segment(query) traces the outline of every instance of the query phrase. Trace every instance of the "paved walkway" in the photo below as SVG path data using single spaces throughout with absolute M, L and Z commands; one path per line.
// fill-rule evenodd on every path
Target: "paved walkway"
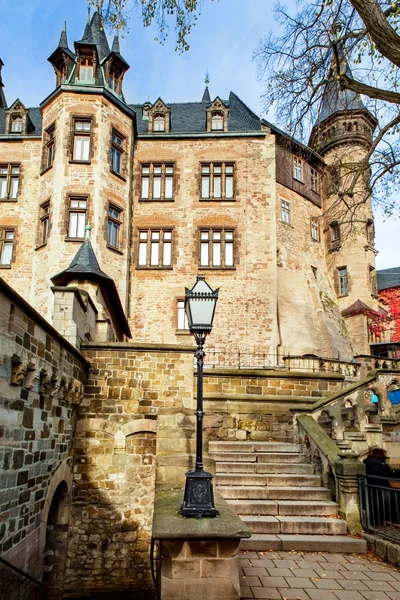
M 240 554 L 241 580 L 241 599 L 296 600 L 400 600 L 400 570 L 380 560 L 372 555 L 284 552 L 253 552 L 247 551 Z

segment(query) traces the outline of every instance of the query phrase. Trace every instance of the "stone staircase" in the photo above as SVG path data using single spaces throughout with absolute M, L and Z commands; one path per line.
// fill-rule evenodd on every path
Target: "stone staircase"
M 314 474 L 313 466 L 302 452 L 300 444 L 281 442 L 253 442 L 209 441 L 209 454 L 216 462 L 216 488 L 253 532 L 249 540 L 242 540 L 241 548 L 245 550 L 263 551 L 276 550 L 289 550 L 366 553 L 366 541 L 347 536 L 347 523 L 338 517 L 336 503 L 331 501 L 331 490 L 322 487 L 321 477 Z

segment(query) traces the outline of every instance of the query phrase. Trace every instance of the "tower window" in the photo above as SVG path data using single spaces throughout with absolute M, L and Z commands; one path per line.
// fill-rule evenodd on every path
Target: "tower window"
M 320 192 L 320 181 L 319 174 L 318 170 L 312 167 L 311 168 L 311 190 L 319 194 Z
M 234 268 L 234 230 L 214 229 L 200 230 L 200 266 L 203 268 Z
M 153 131 L 162 132 L 166 131 L 165 130 L 165 115 L 161 113 L 157 113 L 154 115 L 153 122 Z
M 73 148 L 73 160 L 78 162 L 82 161 L 87 162 L 90 160 L 91 128 L 92 123 L 90 119 L 74 119 Z
M 339 294 L 340 296 L 347 295 L 348 293 L 348 276 L 347 267 L 345 266 L 343 267 L 338 268 L 339 284 Z
M 119 76 L 115 70 L 110 70 L 108 78 L 108 83 L 109 87 L 115 92 L 119 94 L 120 86 Z
M 44 169 L 49 168 L 53 165 L 55 152 L 55 125 L 53 125 L 45 130 L 45 152 Z
M 300 158 L 294 155 L 293 160 L 293 175 L 294 179 L 299 180 L 297 181 L 303 182 L 303 160 Z
M 83 82 L 92 82 L 93 80 L 93 59 L 89 58 L 81 58 L 79 68 L 79 80 Z
M 121 174 L 122 172 L 122 159 L 124 150 L 123 149 L 124 138 L 117 131 L 113 130 L 112 133 L 111 156 L 111 169 L 114 173 Z
M 376 271 L 374 267 L 370 265 L 369 268 L 369 282 L 371 294 L 375 296 L 378 294 L 377 285 L 377 280 Z
M 87 198 L 72 197 L 69 199 L 68 220 L 68 237 L 74 239 L 83 239 L 85 234 L 86 219 L 87 207 Z
M 283 199 L 281 199 L 281 221 L 285 223 L 290 224 L 291 220 L 291 215 L 290 202 L 287 201 Z
M 110 204 L 108 208 L 107 238 L 107 244 L 113 248 L 118 249 L 120 244 L 119 235 L 121 223 L 121 211 L 122 210 L 111 204 Z
M 330 233 L 330 238 L 331 248 L 336 248 L 341 245 L 340 244 L 340 227 L 339 222 L 335 221 L 331 223 L 330 223 L 329 227 Z
M 14 133 L 22 133 L 23 127 L 23 120 L 21 115 L 15 115 L 11 117 L 11 132 Z
M 374 223 L 370 218 L 367 222 L 366 227 L 366 234 L 368 245 L 372 247 L 374 246 L 374 238 L 375 236 Z
M 41 246 L 46 244 L 48 239 L 49 232 L 50 226 L 50 201 L 48 200 L 40 206 L 40 215 L 38 243 Z
M 214 131 L 222 131 L 224 128 L 224 116 L 222 112 L 214 112 L 213 114 L 212 112 L 211 123 L 211 129 Z
M 16 200 L 18 195 L 19 190 L 20 178 L 20 165 L 10 165 L 4 164 L 0 166 L 0 201 L 12 200 Z
M 320 223 L 318 218 L 316 217 L 312 217 L 311 220 L 311 239 L 318 242 L 320 241 Z
M 13 256 L 14 242 L 14 230 L 2 228 L 0 231 L 0 266 L 6 267 L 11 265 L 12 260 Z

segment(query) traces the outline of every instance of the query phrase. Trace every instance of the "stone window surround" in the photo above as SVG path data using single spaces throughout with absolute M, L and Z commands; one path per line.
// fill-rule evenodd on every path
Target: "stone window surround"
M 124 181 L 126 181 L 126 171 L 127 167 L 126 162 L 126 135 L 122 134 L 118 128 L 111 126 L 110 139 L 110 172 L 114 175 L 120 178 Z M 113 170 L 112 166 L 111 153 L 114 146 L 121 154 L 121 167 L 120 172 Z M 114 134 L 122 140 L 122 145 L 118 145 L 113 139 Z
M 203 226 L 198 228 L 198 243 L 199 253 L 198 257 L 199 269 L 204 270 L 221 270 L 228 271 L 235 270 L 237 261 L 236 256 L 237 239 L 235 227 L 209 227 Z M 214 243 L 219 241 L 213 239 L 213 234 L 220 231 L 221 235 L 219 243 L 220 247 L 220 259 L 221 265 L 213 265 L 213 249 Z M 202 242 L 204 245 L 207 241 L 208 245 L 208 265 L 201 264 L 201 250 Z M 227 255 L 225 246 L 227 242 L 232 245 L 232 260 L 233 264 L 226 266 L 225 263 Z M 206 232 L 208 233 L 208 240 L 202 240 L 202 233 Z M 232 240 L 226 240 L 226 233 L 232 233 Z
M 170 132 L 171 126 L 171 111 L 163 101 L 160 97 L 153 105 L 148 108 L 148 132 L 162 135 L 162 134 Z M 164 115 L 164 131 L 156 131 L 154 128 L 154 117 L 157 115 Z
M 202 162 L 200 163 L 200 188 L 199 197 L 201 202 L 235 202 L 237 194 L 237 176 L 236 161 L 224 161 Z M 214 167 L 217 167 L 221 165 L 221 197 L 213 197 L 214 189 Z M 227 181 L 226 167 L 233 167 L 233 175 L 228 174 L 228 177 L 232 177 L 232 191 L 233 189 L 232 197 L 226 197 L 226 179 Z M 209 181 L 209 197 L 203 197 L 202 191 L 203 179 L 206 175 L 203 171 L 203 167 L 209 167 L 209 171 L 208 175 Z
M 6 198 L 0 198 L 0 202 L 17 202 L 21 190 L 22 184 L 22 171 L 20 163 L 1 163 L 0 167 L 7 168 Z M 9 198 L 11 187 L 11 182 L 13 173 L 12 172 L 12 168 L 19 168 L 18 181 L 18 190 L 15 198 Z
M 175 161 L 162 161 L 158 162 L 154 161 L 144 161 L 139 164 L 139 168 L 140 168 L 138 180 L 140 180 L 139 197 L 139 202 L 147 203 L 150 202 L 174 202 L 177 188 L 176 183 L 176 165 Z M 160 180 L 161 178 L 160 198 L 153 198 L 154 192 L 154 167 L 161 167 L 161 173 Z M 172 176 L 172 198 L 165 198 L 166 180 L 167 176 Z M 143 197 L 143 182 L 144 178 L 149 180 L 148 185 L 149 197 L 147 198 Z M 165 172 L 167 167 L 172 167 L 173 172 L 169 174 Z M 149 174 L 143 174 L 143 169 L 147 167 L 149 168 Z
M 163 226 L 161 227 L 138 227 L 136 231 L 136 236 L 135 245 L 137 249 L 136 269 L 141 270 L 172 270 L 174 262 L 174 246 L 175 242 L 174 237 L 174 227 Z M 152 233 L 159 233 L 158 248 L 158 265 L 150 265 L 151 257 Z M 140 255 L 140 242 L 141 244 L 140 235 L 142 233 L 147 233 L 147 239 L 142 241 L 142 243 L 146 242 L 146 265 L 139 265 Z M 165 241 L 170 247 L 170 264 L 163 265 L 164 257 L 164 247 Z M 165 232 L 171 234 L 170 240 L 166 240 L 164 237 Z
M 54 120 L 44 131 L 43 138 L 42 159 L 41 174 L 45 173 L 48 170 L 53 167 L 56 146 L 55 141 L 56 124 Z M 49 165 L 49 159 L 51 155 L 51 162 Z M 52 154 L 50 155 L 51 150 Z
M 109 201 L 107 209 L 106 222 L 105 231 L 106 229 L 106 236 L 107 248 L 111 250 L 120 254 L 124 254 L 121 249 L 123 246 L 123 236 L 122 232 L 123 218 L 123 208 L 119 205 L 113 201 Z M 114 246 L 109 243 L 108 226 L 109 220 L 118 225 L 118 235 L 117 246 Z M 109 209 L 119 212 L 119 219 L 116 218 L 109 215 Z
M 95 125 L 95 120 L 93 114 L 84 114 L 80 115 L 76 114 L 71 116 L 71 139 L 69 151 L 70 156 L 69 161 L 70 163 L 79 164 L 91 164 L 91 160 L 93 156 L 94 151 L 93 144 L 93 132 Z M 76 136 L 89 137 L 89 151 L 88 160 L 80 160 L 74 158 L 74 150 L 75 138 Z M 91 126 L 89 131 L 76 130 L 75 126 L 77 122 L 90 122 Z
M 5 227 L 7 226 L 0 226 L 0 261 L 1 259 L 1 255 L 3 251 L 3 245 L 6 240 L 5 238 L 7 233 L 11 232 L 13 233 L 12 244 L 12 250 L 10 262 L 11 263 L 3 264 L 0 263 L 0 269 L 11 269 L 12 265 L 15 260 L 15 253 L 17 238 L 17 230 L 15 226 Z
M 339 249 L 341 245 L 341 236 L 340 225 L 338 221 L 334 220 L 329 223 L 329 239 L 330 251 L 334 251 Z
M 51 200 L 50 198 L 45 201 L 39 204 L 38 226 L 37 233 L 37 244 L 35 250 L 47 245 L 47 243 L 51 227 Z M 43 235 L 46 230 L 46 236 Z M 47 225 L 44 224 L 47 222 Z
M 90 211 L 89 209 L 91 205 L 90 198 L 89 194 L 71 193 L 67 195 L 65 206 L 65 236 L 64 240 L 70 242 L 75 242 L 77 241 L 82 242 L 85 236 L 76 238 L 77 237 L 69 237 L 70 219 L 70 213 L 75 212 L 86 213 L 85 226 L 90 220 Z M 86 200 L 86 209 L 79 209 L 71 208 L 71 200 Z
M 12 135 L 24 135 L 27 133 L 28 117 L 28 111 L 23 105 L 20 101 L 16 102 L 6 112 L 6 117 L 5 132 L 6 132 Z M 12 132 L 12 125 L 13 119 L 18 116 L 22 118 L 22 131 L 18 132 Z
M 206 126 L 207 132 L 218 133 L 223 133 L 228 131 L 228 127 L 229 109 L 219 97 L 216 97 L 214 101 L 211 104 L 206 110 Z M 213 129 L 213 115 L 217 113 L 221 113 L 223 120 L 223 125 L 222 129 Z
M 335 274 L 336 292 L 338 297 L 345 297 L 349 295 L 350 289 L 350 279 L 348 270 L 346 265 L 336 267 Z M 343 288 L 345 291 L 341 292 Z

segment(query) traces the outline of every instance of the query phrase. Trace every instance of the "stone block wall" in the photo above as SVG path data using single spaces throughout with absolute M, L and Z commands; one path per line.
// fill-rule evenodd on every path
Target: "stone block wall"
M 39 580 L 42 576 L 47 520 L 54 493 L 61 482 L 66 481 L 70 492 L 69 478 L 76 410 L 82 395 L 86 364 L 85 359 L 7 285 L 0 279 L 0 513 L 0 551 L 8 561 Z M 10 590 L 9 598 L 23 598 L 17 589 L 14 596 Z
M 143 591 L 152 587 L 149 558 L 154 496 L 157 475 L 156 462 L 156 450 L 158 446 L 157 426 L 160 412 L 193 410 L 193 348 L 141 345 L 122 343 L 97 344 L 89 343 L 83 346 L 83 352 L 92 365 L 85 384 L 84 397 L 80 406 L 76 430 L 74 472 L 74 496 L 72 501 L 64 596 L 75 597 L 78 593 L 108 592 L 139 589 Z M 173 442 L 175 428 L 171 422 L 164 425 L 164 435 Z M 164 448 L 164 457 L 174 450 Z M 182 486 L 185 471 L 182 466 Z

